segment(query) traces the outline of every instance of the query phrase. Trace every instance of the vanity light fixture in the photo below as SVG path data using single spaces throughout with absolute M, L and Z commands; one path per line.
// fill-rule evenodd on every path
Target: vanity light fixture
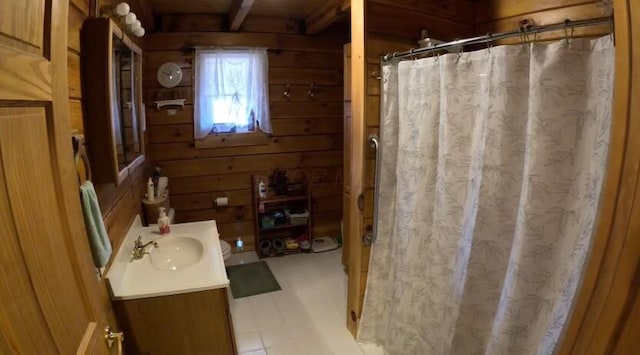
M 101 12 L 103 16 L 110 17 L 120 24 L 126 31 L 133 35 L 137 37 L 142 37 L 146 32 L 141 23 L 137 18 L 136 14 L 130 11 L 130 6 L 125 2 L 121 2 L 115 5 L 106 5 L 101 8 Z
M 123 17 L 125 25 L 131 25 L 137 21 L 137 17 L 135 13 L 131 12 L 130 12 Z
M 155 101 L 158 110 L 166 106 L 179 106 L 183 109 L 184 109 L 185 101 L 187 100 L 183 99 L 174 99 L 172 100 L 161 100 Z
M 136 29 L 133 33 L 136 37 L 143 37 L 145 33 L 145 29 L 141 27 L 141 28 Z
M 135 33 L 135 31 L 141 28 L 142 28 L 141 22 L 138 20 L 137 19 L 134 23 L 127 25 L 127 28 L 130 32 Z
M 105 5 L 101 6 L 100 11 L 101 12 L 103 16 L 112 17 L 117 17 L 126 16 L 130 11 L 130 7 L 127 3 L 123 2 L 122 2 L 115 5 Z

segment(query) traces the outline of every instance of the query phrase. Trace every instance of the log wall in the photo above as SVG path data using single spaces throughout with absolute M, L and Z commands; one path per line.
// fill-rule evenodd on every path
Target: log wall
M 343 83 L 342 45 L 348 41 L 346 30 L 335 32 L 329 31 L 328 35 L 306 36 L 298 34 L 299 24 L 288 19 L 256 17 L 248 19 L 244 26 L 256 32 L 222 33 L 224 22 L 214 16 L 200 15 L 173 15 L 161 17 L 160 28 L 172 31 L 148 35 L 144 64 L 144 78 L 150 158 L 168 174 L 171 204 L 176 210 L 176 222 L 185 222 L 215 219 L 222 239 L 232 243 L 239 237 L 243 238 L 246 250 L 254 250 L 253 217 L 251 203 L 251 174 L 267 173 L 279 167 L 294 173 L 301 169 L 307 170 L 312 181 L 312 216 L 315 236 L 336 236 L 340 233 L 342 176 L 342 105 Z M 273 131 L 268 144 L 237 146 L 203 149 L 194 148 L 193 121 L 193 46 L 218 46 L 267 47 L 269 56 L 269 77 L 270 109 Z M 156 81 L 156 71 L 161 64 L 169 61 L 177 63 L 183 68 L 184 78 L 176 89 L 162 89 Z M 163 98 L 186 98 L 186 106 L 174 116 L 168 116 L 167 111 L 155 109 L 154 101 Z M 217 197 L 229 197 L 229 207 L 217 208 L 214 202 Z M 315 82 L 315 99 L 310 99 L 306 93 Z M 286 84 L 290 84 L 290 100 L 283 96 Z

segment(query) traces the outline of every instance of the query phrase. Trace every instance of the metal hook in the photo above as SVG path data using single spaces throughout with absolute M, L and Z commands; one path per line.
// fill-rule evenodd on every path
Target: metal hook
M 315 96 L 316 92 L 315 88 L 315 84 L 313 81 L 310 86 L 310 88 L 307 93 L 308 98 L 311 100 L 315 100 Z
M 567 45 L 571 44 L 570 43 L 568 29 L 570 22 L 570 20 L 569 19 L 565 19 L 564 22 L 564 30 L 566 42 Z
M 574 35 L 574 31 L 575 27 L 571 27 L 570 38 L 572 40 Z
M 492 35 L 489 31 L 486 35 L 486 39 L 487 49 L 489 54 L 491 53 L 491 49 L 493 45 L 492 43 L 493 43 Z
M 290 88 L 290 84 L 286 84 L 285 89 L 282 94 L 287 100 L 291 100 Z
M 610 37 L 613 42 L 614 46 L 615 44 L 615 26 L 613 18 L 613 15 L 609 16 L 609 21 Z

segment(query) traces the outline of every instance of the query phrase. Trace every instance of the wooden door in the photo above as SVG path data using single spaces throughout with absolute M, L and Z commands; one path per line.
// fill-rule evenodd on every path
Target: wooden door
M 110 305 L 107 294 L 94 273 L 79 202 L 77 172 L 74 165 L 67 106 L 67 22 L 68 0 L 0 0 L 0 45 L 0 172 L 0 265 L 2 271 L 0 289 L 0 354 L 66 354 L 79 353 L 109 354 L 106 343 L 100 339 L 110 313 Z

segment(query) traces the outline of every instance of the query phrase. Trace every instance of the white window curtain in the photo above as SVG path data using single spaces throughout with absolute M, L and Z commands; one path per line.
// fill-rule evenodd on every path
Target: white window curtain
M 383 67 L 380 192 L 378 203 L 377 241 L 372 247 L 366 294 L 358 341 L 380 345 L 389 355 L 420 354 L 429 355 L 464 354 L 511 355 L 553 354 L 568 320 L 589 253 L 607 159 L 614 73 L 614 49 L 609 36 L 595 40 L 575 39 L 542 44 L 501 46 L 486 50 L 396 63 Z
M 206 138 L 208 134 L 223 133 L 244 133 L 260 130 L 266 133 L 272 132 L 269 116 L 268 83 L 268 59 L 267 50 L 262 48 L 240 49 L 199 49 L 195 53 L 195 105 L 194 109 L 195 123 L 194 127 L 196 140 Z

